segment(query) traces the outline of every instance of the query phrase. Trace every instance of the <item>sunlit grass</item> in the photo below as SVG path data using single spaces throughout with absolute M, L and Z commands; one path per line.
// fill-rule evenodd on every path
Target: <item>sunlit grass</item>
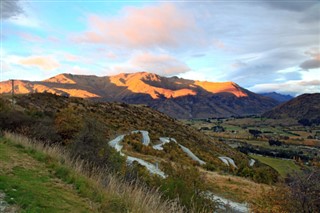
M 300 171 L 300 167 L 299 166 L 295 164 L 293 160 L 282 159 L 278 158 L 266 157 L 265 156 L 255 155 L 251 154 L 250 156 L 255 159 L 258 160 L 263 163 L 268 165 L 276 170 L 282 177 L 285 177 L 289 174 L 296 171 Z

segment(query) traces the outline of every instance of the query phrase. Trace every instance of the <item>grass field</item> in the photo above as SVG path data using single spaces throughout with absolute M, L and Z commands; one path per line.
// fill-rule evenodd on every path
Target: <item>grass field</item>
M 64 151 L 57 147 L 45 147 L 40 144 L 36 144 L 26 138 L 6 132 L 5 137 L 0 137 L 0 192 L 5 194 L 4 200 L 11 205 L 16 207 L 21 212 L 109 212 L 139 212 L 143 213 L 152 212 L 182 212 L 182 208 L 175 201 L 163 200 L 161 194 L 154 190 L 147 189 L 135 184 L 127 183 L 118 179 L 114 176 L 98 172 L 90 172 L 83 167 L 83 162 L 79 161 L 72 161 Z M 105 184 L 107 180 L 109 184 Z
M 20 146 L 15 146 L 1 138 L 0 147 L 0 190 L 4 192 L 7 196 L 7 202 L 11 204 L 17 204 L 22 212 L 39 212 L 43 211 L 48 212 L 97 212 L 95 204 L 88 199 L 82 197 L 72 185 L 64 182 L 58 178 L 47 168 L 45 164 L 40 162 L 23 151 L 27 151 Z
M 277 158 L 267 157 L 258 155 L 254 155 L 252 154 L 249 156 L 257 160 L 258 160 L 263 163 L 268 165 L 275 169 L 275 170 L 279 172 L 279 173 L 282 177 L 286 177 L 288 173 L 289 174 L 296 171 L 300 171 L 300 170 L 299 166 L 295 164 L 292 160 L 286 160 Z

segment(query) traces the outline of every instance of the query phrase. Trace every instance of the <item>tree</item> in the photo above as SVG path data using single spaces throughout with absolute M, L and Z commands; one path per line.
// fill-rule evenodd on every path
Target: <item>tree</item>
M 281 146 L 282 144 L 282 142 L 278 140 L 269 139 L 271 140 L 268 141 L 270 146 Z
M 60 135 L 62 139 L 64 144 L 69 144 L 79 131 L 81 130 L 83 123 L 82 119 L 76 111 L 70 108 L 66 108 L 57 113 L 54 121 L 56 132 Z
M 304 126 L 311 126 L 312 124 L 309 119 L 304 118 L 299 120 L 298 119 L 298 123 Z
M 253 135 L 255 139 L 256 138 L 259 137 L 262 132 L 258 130 L 253 129 L 249 129 L 249 133 Z
M 310 171 L 299 173 L 294 174 L 288 178 L 288 183 L 290 191 L 291 191 L 290 196 L 294 206 L 297 212 L 306 213 L 320 212 L 320 181 L 319 183 L 320 177 L 320 168 L 317 168 Z

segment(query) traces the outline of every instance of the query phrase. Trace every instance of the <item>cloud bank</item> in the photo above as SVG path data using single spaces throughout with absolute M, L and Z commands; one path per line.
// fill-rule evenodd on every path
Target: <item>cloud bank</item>
M 144 48 L 167 47 L 176 47 L 180 45 L 185 41 L 192 38 L 188 37 L 188 32 L 196 30 L 195 20 L 188 14 L 179 9 L 173 4 L 166 3 L 157 5 L 147 6 L 141 8 L 131 7 L 126 7 L 122 12 L 122 16 L 114 17 L 105 17 L 97 15 L 89 15 L 88 20 L 88 26 L 89 30 L 74 38 L 76 41 L 81 42 L 97 44 L 104 44 L 111 46 L 133 48 Z

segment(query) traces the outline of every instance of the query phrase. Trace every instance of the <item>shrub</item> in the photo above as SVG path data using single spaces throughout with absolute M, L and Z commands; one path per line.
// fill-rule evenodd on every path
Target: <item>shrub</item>
M 259 137 L 262 132 L 258 130 L 253 129 L 249 129 L 249 131 L 247 131 L 255 137 L 253 138 L 255 138 Z
M 102 123 L 93 118 L 88 118 L 84 120 L 84 125 L 83 127 L 76 136 L 73 144 L 70 145 L 71 151 L 73 156 L 78 157 L 87 161 L 88 161 L 96 166 L 103 168 L 106 167 L 116 172 L 122 172 L 125 166 L 125 158 L 123 157 L 117 152 L 107 144 L 106 138 L 104 134 L 105 130 Z
M 205 190 L 203 183 L 204 183 L 204 177 L 202 177 L 199 171 L 195 167 L 191 168 L 184 168 L 183 166 L 179 166 L 174 168 L 170 164 L 166 164 L 166 169 L 165 167 L 166 172 L 169 176 L 164 180 L 162 182 L 160 189 L 169 199 L 173 199 L 178 196 L 180 202 L 189 209 L 193 209 L 196 212 L 210 212 L 216 208 L 215 203 L 210 200 L 208 200 L 200 194 Z
M 294 208 L 299 212 L 305 213 L 310 212 L 320 212 L 320 182 L 319 184 L 320 176 L 320 169 L 317 168 L 310 171 L 306 171 L 301 173 L 296 173 L 292 175 L 287 179 L 290 191 L 290 198 L 292 199 Z
M 66 108 L 57 113 L 55 119 L 55 129 L 62 139 L 64 144 L 67 144 L 71 142 L 82 127 L 83 123 L 82 119 L 76 111 L 70 108 Z

